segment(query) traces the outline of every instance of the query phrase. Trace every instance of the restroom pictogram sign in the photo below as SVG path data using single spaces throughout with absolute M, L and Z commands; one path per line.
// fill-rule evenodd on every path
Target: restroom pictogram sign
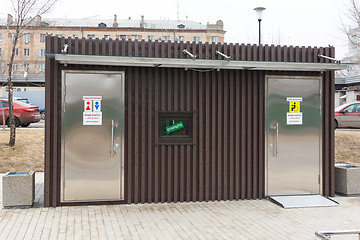
M 85 104 L 84 107 L 84 112 L 92 112 L 92 100 L 85 100 L 84 103 Z
M 289 112 L 300 112 L 300 101 L 289 101 Z
M 102 119 L 101 104 L 102 96 L 83 96 L 84 105 L 83 120 L 83 125 L 102 125 Z
M 302 125 L 303 123 L 303 116 L 301 110 L 301 105 L 300 105 L 303 100 L 303 98 L 301 97 L 287 97 L 287 101 L 289 105 L 289 112 L 287 112 L 287 125 Z

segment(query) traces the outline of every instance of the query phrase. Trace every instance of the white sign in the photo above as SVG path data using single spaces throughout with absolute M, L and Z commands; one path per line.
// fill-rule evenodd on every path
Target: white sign
M 83 96 L 84 104 L 83 121 L 83 125 L 102 125 L 102 119 L 101 104 L 102 96 Z
M 294 113 L 289 113 L 288 111 L 287 116 L 287 125 L 302 125 L 303 123 L 303 121 L 302 112 Z
M 102 100 L 102 96 L 83 96 L 83 100 Z
M 90 113 L 84 112 L 83 115 L 83 125 L 102 125 L 102 112 L 98 113 Z
M 301 101 L 304 99 L 301 97 L 287 97 L 287 101 Z

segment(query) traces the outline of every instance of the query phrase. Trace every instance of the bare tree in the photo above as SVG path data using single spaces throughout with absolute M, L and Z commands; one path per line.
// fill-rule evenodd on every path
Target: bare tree
M 11 55 L 8 67 L 8 80 L 7 78 L 8 87 L 9 116 L 10 134 L 9 146 L 15 146 L 15 133 L 16 125 L 13 108 L 13 85 L 12 81 L 14 56 L 15 56 L 15 50 L 20 38 L 23 36 L 25 30 L 29 28 L 36 20 L 37 17 L 42 15 L 50 10 L 53 5 L 58 1 L 56 0 L 10 0 L 11 2 L 13 12 L 15 17 L 15 21 L 7 21 L 7 27 L 8 31 L 12 34 L 12 40 Z
M 360 6 L 359 0 L 346 0 L 346 3 L 344 3 L 344 9 L 343 16 L 345 16 L 341 18 L 341 25 L 342 23 L 341 29 L 347 37 L 347 41 L 349 48 L 347 56 L 341 61 L 343 62 L 360 63 Z M 341 73 L 344 76 L 356 76 L 360 74 L 360 70 L 359 66 L 354 65 L 348 66 L 346 70 L 342 70 Z

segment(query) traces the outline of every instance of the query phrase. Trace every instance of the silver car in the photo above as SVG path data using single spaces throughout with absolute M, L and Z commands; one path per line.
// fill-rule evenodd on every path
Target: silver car
M 335 108 L 335 128 L 347 128 L 345 127 L 354 128 L 360 128 L 360 102 L 351 102 L 353 103 L 348 103 Z

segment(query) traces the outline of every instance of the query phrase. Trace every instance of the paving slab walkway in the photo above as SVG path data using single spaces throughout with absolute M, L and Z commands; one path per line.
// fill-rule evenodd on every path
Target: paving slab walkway
M 43 173 L 36 173 L 36 194 L 34 207 L 26 209 L 7 209 L 2 206 L 2 175 L 0 175 L 0 202 L 0 239 L 112 239 L 302 239 L 317 239 L 314 231 L 360 229 L 360 197 L 345 197 L 337 196 L 333 199 L 341 204 L 335 207 L 285 209 L 265 199 L 261 200 L 225 201 L 205 202 L 114 205 L 64 207 L 48 208 L 43 207 Z M 357 239 L 355 235 L 342 237 L 333 237 L 333 239 Z

